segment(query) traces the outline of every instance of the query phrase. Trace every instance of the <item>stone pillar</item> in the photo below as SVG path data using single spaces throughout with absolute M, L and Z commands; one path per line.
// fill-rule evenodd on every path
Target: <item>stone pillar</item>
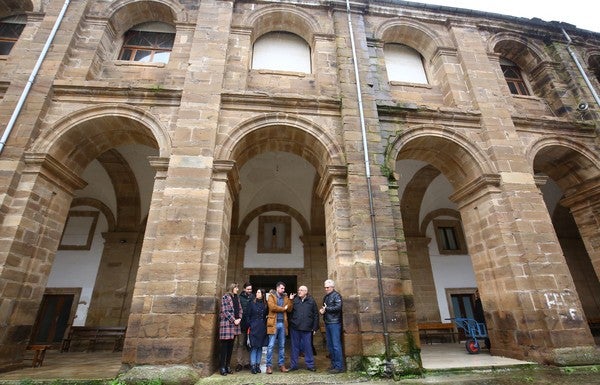
M 230 236 L 229 257 L 227 263 L 228 268 L 227 271 L 227 277 L 226 282 L 231 282 L 242 277 L 244 266 L 245 249 L 249 236 L 245 234 L 233 234 Z M 237 282 L 241 285 L 244 282 Z M 241 278 L 245 280 L 245 277 Z
M 419 321 L 430 321 L 441 322 L 440 314 L 433 275 L 428 246 L 432 239 L 425 237 L 407 237 L 406 241 L 408 258 L 409 262 L 411 279 L 414 292 L 414 296 L 416 312 Z
M 0 326 L 0 371 L 9 370 L 20 366 L 28 343 L 62 233 L 72 198 L 72 191 L 85 187 L 86 183 L 49 156 L 31 154 L 25 158 L 26 165 L 16 189 L 15 196 L 20 198 L 14 200 L 5 214 L 0 233 Z
M 210 193 L 204 245 L 202 252 L 198 290 L 198 308 L 196 312 L 196 321 L 193 358 L 192 362 L 200 364 L 206 374 L 216 369 L 215 362 L 218 355 L 218 348 L 215 344 L 218 339 L 218 331 L 215 327 L 218 323 L 219 313 L 217 307 L 221 297 L 226 291 L 229 283 L 225 279 L 227 275 L 227 260 L 229 256 L 229 248 L 230 240 L 229 236 L 233 203 L 233 197 L 239 196 L 239 177 L 235 162 L 220 160 L 214 162 L 214 169 Z
M 543 199 L 532 177 L 521 180 L 508 180 L 494 176 L 484 176 L 454 193 L 451 197 L 459 206 L 476 277 L 482 300 L 490 338 L 492 342 L 492 354 L 559 365 L 578 365 L 598 362 L 598 354 L 595 350 L 594 342 L 583 316 L 582 308 Z
M 357 51 L 354 58 L 349 38 L 350 31 L 346 9 L 340 4 L 333 4 L 332 13 L 336 39 L 339 84 L 342 103 L 341 118 L 343 129 L 341 133 L 347 164 L 347 187 L 339 188 L 334 185 L 332 195 L 323 195 L 327 215 L 337 217 L 336 210 L 341 210 L 349 221 L 349 229 L 326 229 L 329 242 L 331 230 L 349 232 L 348 244 L 344 238 L 344 250 L 332 250 L 328 242 L 328 271 L 335 271 L 339 278 L 337 286 L 345 300 L 344 310 L 345 345 L 348 368 L 355 369 L 367 362 L 368 371 L 393 369 L 397 375 L 420 370 L 418 359 L 410 354 L 416 346 L 409 328 L 409 313 L 414 314 L 414 302 L 403 240 L 398 239 L 389 192 L 388 178 L 383 175 L 380 167 L 369 164 L 370 177 L 367 181 L 362 127 L 364 123 L 369 150 L 369 160 L 376 159 L 383 164 L 383 142 L 376 100 L 373 89 L 369 86 L 375 82 L 370 66 L 371 58 L 367 43 L 368 29 L 365 22 L 362 4 L 356 4 L 351 16 Z M 361 90 L 357 90 L 354 63 L 358 64 Z M 390 366 L 384 365 L 381 359 L 383 354 L 394 361 Z M 328 212 L 339 199 L 341 208 Z M 375 215 L 375 226 L 372 226 L 371 215 Z M 377 258 L 380 262 L 381 270 L 377 269 Z M 360 106 L 357 91 L 362 95 Z M 370 209 L 371 201 L 373 205 L 373 214 Z M 361 106 L 363 114 L 358 113 Z
M 597 276 L 600 280 L 600 178 L 596 178 L 569 190 L 564 198 L 559 202 L 562 205 L 569 208 L 578 227 L 579 232 L 581 236 Z
M 141 238 L 139 232 L 112 232 L 103 234 L 104 240 L 104 247 L 86 320 L 86 326 L 127 326 L 128 319 L 135 280 L 139 263 L 139 255 L 141 247 Z

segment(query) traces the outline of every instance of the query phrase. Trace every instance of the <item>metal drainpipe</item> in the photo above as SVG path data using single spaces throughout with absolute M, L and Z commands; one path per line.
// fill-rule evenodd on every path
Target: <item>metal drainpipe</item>
M 566 47 L 570 55 L 574 61 L 586 84 L 593 96 L 597 105 L 600 107 L 600 99 L 583 68 L 580 63 L 575 53 L 570 46 L 572 42 L 571 38 L 563 28 L 561 28 L 562 31 L 567 40 L 567 45 Z
M 368 192 L 370 215 L 372 235 L 376 265 L 376 270 L 379 296 L 381 309 L 383 332 L 385 347 L 386 364 L 385 373 L 389 375 L 391 372 L 390 349 L 389 335 L 387 325 L 385 306 L 384 293 L 382 282 L 381 266 L 380 261 L 375 213 L 374 209 L 371 180 L 368 147 L 362 98 L 361 93 L 361 86 L 357 62 L 357 57 L 352 24 L 350 2 L 346 0 L 346 7 L 353 62 L 354 68 L 355 80 L 357 92 L 358 106 L 363 145 L 364 159 Z
M 30 90 L 33 82 L 38 73 L 44 59 L 54 38 L 71 0 L 65 0 L 65 1 L 52 30 L 46 42 L 34 68 L 25 86 L 15 109 L 8 123 L 0 140 L 0 154 L 1 154 L 18 117 Z

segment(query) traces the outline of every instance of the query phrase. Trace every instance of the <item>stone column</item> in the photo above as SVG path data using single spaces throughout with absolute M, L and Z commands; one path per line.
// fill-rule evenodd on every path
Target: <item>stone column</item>
M 492 342 L 492 354 L 559 365 L 579 365 L 597 362 L 599 358 L 591 335 L 584 319 L 581 305 L 576 293 L 572 279 L 552 226 L 551 220 L 540 193 L 532 178 L 511 181 L 495 176 L 484 176 L 454 193 L 451 197 L 459 206 L 476 277 L 482 300 L 490 338 Z
M 418 321 L 431 321 L 440 322 L 440 314 L 433 275 L 428 246 L 432 239 L 425 237 L 406 237 L 407 250 L 411 280 L 414 292 L 415 310 L 418 317 Z
M 103 234 L 104 240 L 103 251 L 86 320 L 86 326 L 127 326 L 134 283 L 139 263 L 139 255 L 141 247 L 139 232 L 112 232 Z
M 227 261 L 229 254 L 231 217 L 233 204 L 233 197 L 239 196 L 239 177 L 234 161 L 218 160 L 214 162 L 212 182 L 210 192 L 204 247 L 202 251 L 202 258 L 198 289 L 198 307 L 196 313 L 194 336 L 194 349 L 192 362 L 199 363 L 205 373 L 216 369 L 213 364 L 218 354 L 218 347 L 214 344 L 218 339 L 218 330 L 213 326 L 218 325 L 218 318 L 219 314 L 217 306 L 229 283 L 225 279 L 227 275 Z
M 232 282 L 242 276 L 244 267 L 244 263 L 245 249 L 249 236 L 245 234 L 231 234 L 230 236 L 229 257 L 227 263 L 228 268 L 227 271 L 227 277 L 226 282 Z M 237 282 L 241 285 L 244 282 Z
M 578 227 L 579 232 L 581 236 L 597 276 L 600 280 L 600 178 L 596 178 L 569 190 L 564 198 L 559 202 L 562 205 L 569 208 Z
M 16 197 L 4 215 L 4 219 L 0 233 L 0 371 L 20 367 L 26 347 L 29 342 L 39 306 L 42 300 L 45 288 L 69 209 L 73 191 L 85 187 L 85 182 L 79 178 L 52 158 L 41 154 L 30 154 L 25 159 L 26 167 L 22 174 L 15 193 Z
M 355 364 L 368 362 L 369 369 L 378 371 L 392 369 L 398 374 L 419 371 L 419 359 L 409 354 L 416 345 L 409 330 L 409 314 L 414 312 L 414 302 L 403 241 L 398 238 L 390 200 L 388 179 L 375 164 L 369 164 L 370 177 L 367 181 L 362 127 L 364 123 L 370 162 L 374 159 L 383 164 L 383 142 L 375 95 L 370 86 L 375 81 L 370 67 L 371 59 L 367 43 L 368 30 L 361 7 L 366 4 L 356 4 L 351 16 L 356 47 L 356 58 L 352 52 L 347 12 L 341 4 L 334 3 L 332 12 L 337 46 L 338 75 L 341 98 L 342 141 L 348 166 L 346 188 L 333 188 L 332 196 L 323 195 L 327 213 L 331 216 L 337 216 L 336 210 L 328 212 L 331 204 L 343 203 L 339 210 L 348 216 L 350 228 L 346 229 L 326 229 L 330 241 L 330 231 L 342 231 L 344 236 L 349 231 L 347 248 L 341 253 L 328 244 L 328 271 L 335 269 L 341 294 L 345 296 L 344 314 L 345 343 L 347 363 L 350 368 L 356 368 Z M 357 90 L 354 63 L 358 64 L 361 90 Z M 395 362 L 391 366 L 384 365 L 381 359 L 383 354 Z M 375 226 L 372 226 L 371 216 L 374 215 Z M 377 269 L 377 258 L 382 269 Z M 359 104 L 358 91 L 362 96 Z M 369 209 L 372 201 L 373 212 Z M 359 113 L 361 105 L 363 114 Z

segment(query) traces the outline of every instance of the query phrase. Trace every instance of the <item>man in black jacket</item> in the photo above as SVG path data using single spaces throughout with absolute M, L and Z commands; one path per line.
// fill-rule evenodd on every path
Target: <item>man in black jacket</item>
M 316 303 L 312 297 L 308 295 L 308 290 L 306 286 L 299 286 L 297 296 L 293 299 L 294 305 L 290 320 L 291 349 L 290 360 L 290 371 L 298 370 L 298 359 L 300 352 L 304 352 L 306 368 L 310 371 L 316 371 L 312 347 L 312 335 L 319 327 L 319 317 Z
M 324 286 L 326 294 L 323 300 L 323 307 L 318 311 L 322 314 L 326 329 L 326 339 L 331 361 L 331 366 L 328 372 L 334 374 L 344 372 L 341 340 L 342 322 L 342 297 L 335 289 L 334 281 L 329 279 L 324 282 Z
M 249 351 L 246 343 L 247 339 L 248 320 L 245 315 L 244 315 L 241 322 L 241 334 L 236 337 L 235 347 L 237 362 L 236 371 L 250 368 Z M 248 305 L 254 298 L 252 291 L 252 284 L 248 282 L 245 282 L 242 291 L 239 295 L 240 302 L 244 313 L 243 314 L 247 312 Z

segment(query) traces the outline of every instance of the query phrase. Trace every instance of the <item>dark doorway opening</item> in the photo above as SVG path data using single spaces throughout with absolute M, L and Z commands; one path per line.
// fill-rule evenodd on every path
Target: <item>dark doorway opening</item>
M 297 275 L 251 275 L 249 281 L 252 285 L 254 291 L 259 288 L 264 288 L 268 293 L 271 289 L 275 289 L 275 285 L 279 282 L 283 282 L 286 286 L 286 292 L 289 294 L 296 293 L 297 289 Z
M 73 294 L 62 294 L 52 295 L 44 294 L 39 313 L 37 318 L 32 336 L 31 344 L 45 344 L 55 346 L 60 346 L 66 330 L 69 325 L 70 317 L 75 295 Z

